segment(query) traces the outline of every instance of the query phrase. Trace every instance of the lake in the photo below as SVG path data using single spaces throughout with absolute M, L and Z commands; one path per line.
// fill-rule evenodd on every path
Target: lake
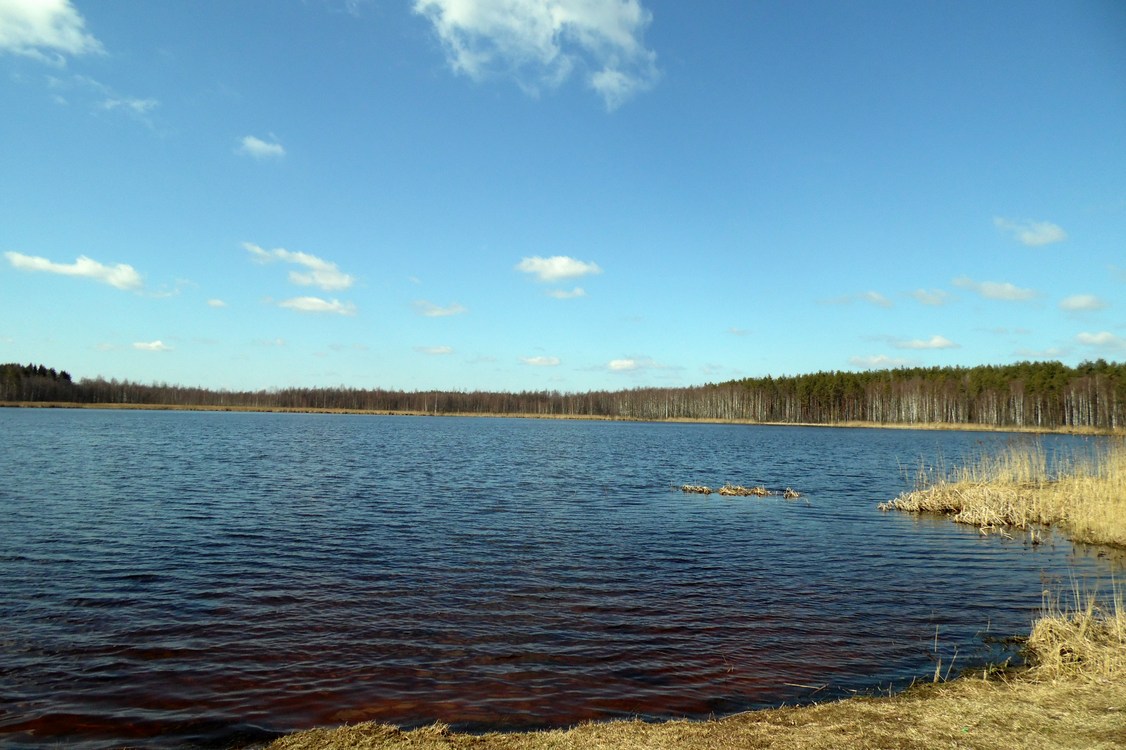
M 1124 566 L 1121 556 L 1049 535 L 1037 546 L 1017 532 L 1011 540 L 943 519 L 879 512 L 875 505 L 911 488 L 917 468 L 942 459 L 947 465 L 1026 437 L 994 433 L 465 418 L 0 408 L 0 745 L 12 747 L 237 747 L 312 726 L 372 720 L 412 726 L 440 720 L 468 731 L 563 726 L 590 719 L 705 717 L 760 707 L 893 689 L 933 676 L 937 659 L 955 671 L 1007 656 L 1004 636 L 1026 633 L 1046 590 L 1105 582 Z M 730 483 L 801 491 L 800 500 L 687 495 L 674 487 Z M 1046 435 L 1048 451 L 1090 451 L 1094 439 Z

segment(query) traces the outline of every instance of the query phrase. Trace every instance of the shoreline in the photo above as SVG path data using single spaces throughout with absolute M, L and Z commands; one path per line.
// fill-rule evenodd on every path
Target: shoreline
M 977 423 L 890 423 L 859 421 L 847 421 L 826 423 L 806 422 L 774 422 L 734 419 L 673 417 L 661 419 L 576 414 L 503 413 L 481 412 L 452 412 L 376 410 L 337 408 L 219 405 L 143 404 L 56 402 L 26 402 L 0 401 L 0 408 L 61 409 L 97 409 L 143 411 L 178 411 L 307 414 L 336 414 L 366 416 L 457 417 L 558 420 L 684 424 L 718 424 L 783 427 L 813 427 L 843 429 L 872 429 L 979 432 L 1025 434 L 1060 434 L 1090 436 L 1126 436 L 1126 428 L 1108 429 L 1089 427 L 1067 427 L 999 426 Z

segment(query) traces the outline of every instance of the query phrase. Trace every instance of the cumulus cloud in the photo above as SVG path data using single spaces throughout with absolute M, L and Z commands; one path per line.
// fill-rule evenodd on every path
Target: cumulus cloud
M 641 366 L 637 360 L 630 358 L 612 359 L 608 364 L 608 368 L 612 371 L 621 372 L 630 371 L 638 369 Z
M 926 340 L 919 339 L 907 340 L 898 340 L 891 342 L 895 348 L 904 349 L 920 350 L 929 349 L 943 349 L 958 348 L 959 345 L 940 335 L 936 335 Z
M 336 299 L 328 300 L 311 296 L 291 298 L 277 304 L 281 307 L 304 313 L 325 313 L 349 316 L 355 315 L 356 309 L 352 303 L 348 302 L 343 303 Z
M 576 71 L 583 76 L 588 87 L 601 96 L 608 110 L 613 110 L 639 92 L 652 88 L 658 77 L 655 53 L 645 47 L 642 37 L 653 16 L 636 0 L 606 0 L 600 3 L 589 0 L 414 0 L 413 9 L 432 23 L 445 49 L 452 70 L 479 81 L 493 74 L 511 77 L 525 90 L 534 95 L 542 89 L 558 87 Z
M 948 293 L 942 290 L 928 290 L 920 288 L 911 293 L 912 297 L 921 304 L 932 306 L 940 306 L 946 303 L 948 299 Z
M 104 51 L 101 43 L 93 36 L 85 31 L 85 21 L 69 0 L 0 0 L 0 53 L 10 53 L 29 57 L 60 66 L 65 64 L 65 55 L 99 54 Z
M 1108 305 L 1105 301 L 1094 295 L 1088 294 L 1081 294 L 1067 297 L 1061 301 L 1059 305 L 1060 309 L 1071 312 L 1094 311 L 1105 309 Z
M 1034 290 L 1019 287 L 1007 282 L 979 282 L 967 277 L 959 277 L 953 281 L 954 285 L 977 293 L 984 298 L 1005 301 L 1025 301 L 1037 298 L 1040 294 Z
M 1126 338 L 1111 333 L 1103 330 L 1102 332 L 1094 333 L 1083 332 L 1077 335 L 1076 339 L 1079 343 L 1090 347 L 1120 351 L 1126 351 Z
M 349 288 L 354 282 L 354 277 L 339 270 L 335 263 L 327 261 L 317 256 L 301 252 L 292 252 L 282 248 L 266 250 L 252 243 L 247 242 L 242 245 L 258 262 L 266 263 L 277 260 L 305 267 L 306 271 L 290 271 L 288 278 L 295 284 L 305 286 L 316 286 L 326 291 L 331 291 Z
M 222 308 L 227 307 L 227 303 L 221 299 L 215 298 L 207 300 L 207 305 L 213 308 Z
M 1041 246 L 1061 242 L 1067 239 L 1067 234 L 1061 227 L 1053 223 L 1040 221 L 1014 220 L 998 217 L 994 217 L 994 224 L 998 229 L 1011 233 L 1018 241 L 1027 246 Z
M 10 251 L 3 253 L 13 267 L 28 271 L 39 271 L 63 275 L 89 278 L 123 290 L 139 289 L 142 284 L 142 277 L 132 266 L 125 264 L 106 266 L 86 256 L 79 256 L 73 264 L 56 263 L 38 256 L 32 256 Z
M 552 367 L 560 365 L 560 360 L 558 357 L 548 356 L 537 356 L 535 357 L 522 357 L 520 361 L 527 365 L 541 367 Z
M 883 369 L 908 366 L 916 363 L 910 360 L 890 357 L 885 355 L 876 355 L 872 356 L 854 356 L 849 359 L 849 363 L 854 366 L 866 369 Z
M 650 357 L 640 356 L 632 356 L 612 360 L 606 364 L 607 369 L 612 372 L 631 372 L 643 370 L 661 370 L 680 369 L 660 364 Z
M 145 351 L 158 352 L 170 351 L 173 349 L 166 345 L 160 340 L 156 340 L 151 342 L 136 342 L 132 344 L 134 349 Z
M 236 153 L 260 160 L 282 158 L 286 153 L 284 147 L 273 138 L 272 142 L 265 141 L 254 136 L 246 136 L 241 139 L 240 146 L 236 149 Z
M 556 299 L 562 299 L 560 300 L 580 298 L 588 295 L 582 287 L 574 287 L 571 291 L 563 290 L 551 290 L 547 292 L 547 295 Z
M 541 281 L 550 282 L 602 273 L 602 269 L 594 262 L 585 262 L 566 256 L 554 256 L 546 258 L 537 256 L 523 258 L 515 267 L 516 270 L 534 275 Z
M 421 315 L 428 317 L 446 317 L 460 315 L 467 312 L 467 308 L 459 304 L 455 303 L 445 307 L 442 307 L 425 300 L 418 300 L 413 303 L 415 310 Z
M 414 351 L 424 354 L 435 356 L 449 355 L 453 353 L 452 347 L 448 346 L 414 346 Z

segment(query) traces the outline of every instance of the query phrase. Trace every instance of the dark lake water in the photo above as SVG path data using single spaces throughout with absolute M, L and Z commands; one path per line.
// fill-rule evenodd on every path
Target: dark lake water
M 875 505 L 910 487 L 919 464 L 960 459 L 1023 437 L 949 432 L 451 418 L 2 409 L 0 418 L 0 745 L 12 747 L 233 747 L 307 727 L 372 719 L 409 726 L 441 720 L 467 730 L 560 726 L 590 719 L 696 717 L 898 687 L 934 674 L 936 654 L 957 669 L 1004 657 L 995 639 L 1027 631 L 1046 589 L 1107 580 L 1122 561 L 1054 537 L 1037 546 L 936 519 L 878 512 Z M 800 500 L 684 495 L 672 486 L 728 483 L 800 490 Z M 1088 440 L 1044 437 L 1048 450 L 1089 450 Z

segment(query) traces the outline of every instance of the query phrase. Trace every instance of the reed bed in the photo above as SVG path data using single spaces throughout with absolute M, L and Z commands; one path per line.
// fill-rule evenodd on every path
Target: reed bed
M 1050 471 L 1048 458 L 1041 445 L 1014 445 L 995 455 L 987 455 L 949 475 L 879 506 L 881 510 L 940 513 L 950 515 L 955 522 L 976 525 L 983 533 L 994 532 L 1006 533 L 1013 528 L 1028 530 L 1034 542 L 1038 540 L 1036 526 L 1057 526 L 1075 541 L 1126 547 L 1126 441 L 1116 440 L 1092 455 L 1059 462 L 1054 472 Z

